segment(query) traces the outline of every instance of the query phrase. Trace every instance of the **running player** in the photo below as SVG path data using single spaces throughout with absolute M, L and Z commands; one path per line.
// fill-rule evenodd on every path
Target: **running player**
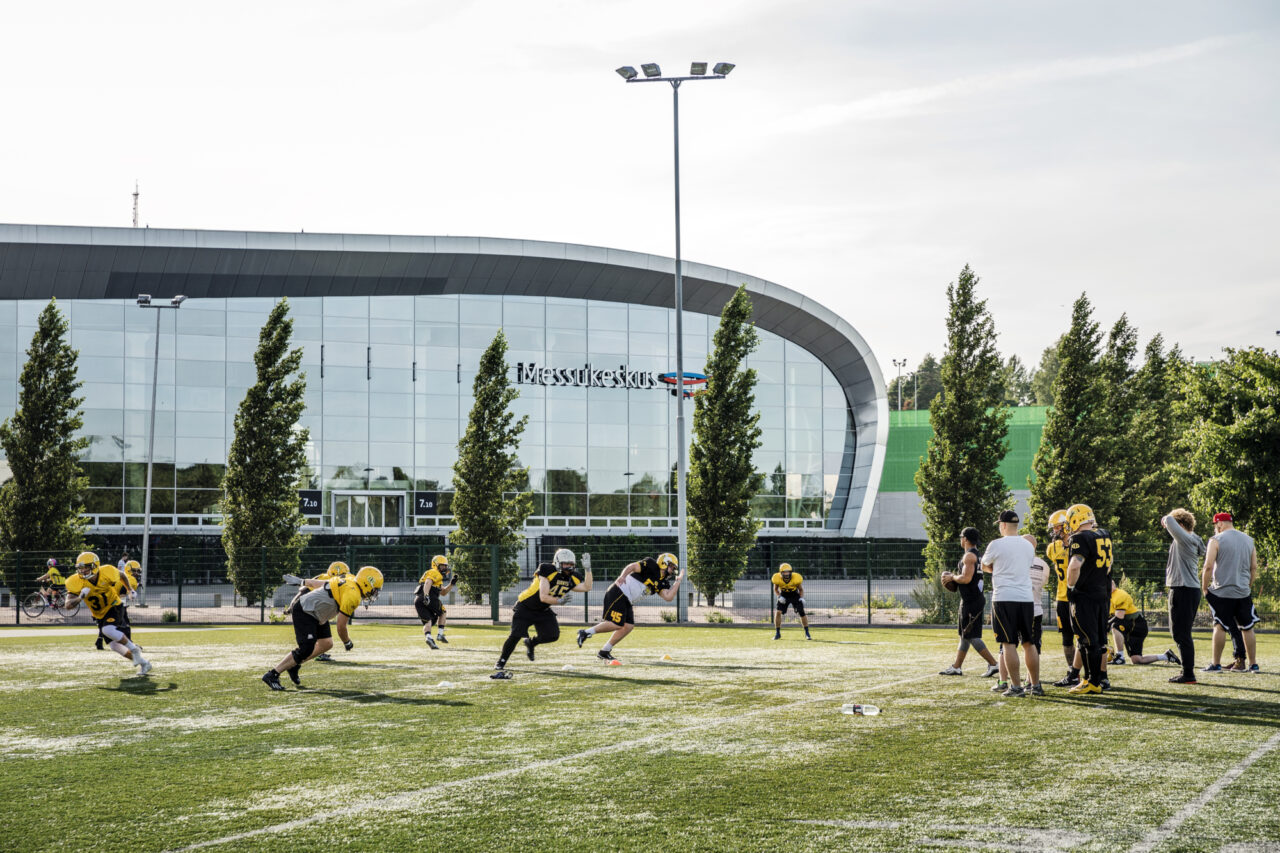
M 597 633 L 612 632 L 611 636 L 597 653 L 597 657 L 607 661 L 616 660 L 610 651 L 635 628 L 633 603 L 643 596 L 655 593 L 668 602 L 673 601 L 683 578 L 683 573 L 678 573 L 678 559 L 670 553 L 662 553 L 656 558 L 650 557 L 628 564 L 604 595 L 602 622 L 590 628 L 579 630 L 576 636 L 580 649 L 587 639 Z
M 960 545 L 964 550 L 955 572 L 944 572 L 942 577 L 944 581 L 949 578 L 957 584 L 961 598 L 958 616 L 958 632 L 960 637 L 953 664 L 941 671 L 939 675 L 956 676 L 963 675 L 962 666 L 969 649 L 973 648 L 988 663 L 984 678 L 994 675 L 1000 670 L 996 660 L 982 638 L 984 613 L 986 604 L 983 575 L 979 568 L 980 533 L 976 528 L 967 527 L 961 532 Z
M 445 609 L 439 598 L 454 588 L 457 579 L 451 572 L 447 559 L 444 555 L 437 555 L 432 558 L 431 566 L 422 576 L 415 590 L 414 601 L 415 609 L 424 626 L 423 630 L 426 644 L 433 649 L 438 649 L 437 641 L 432 639 L 431 630 L 433 624 L 438 626 L 438 642 L 447 643 L 445 636 Z
M 346 575 L 325 580 L 307 579 L 300 582 L 308 590 L 290 607 L 297 647 L 283 658 L 281 662 L 262 676 L 262 681 L 273 690 L 284 690 L 279 674 L 287 672 L 294 684 L 300 686 L 299 667 L 308 660 L 332 647 L 332 629 L 329 621 L 334 619 L 339 637 L 347 651 L 354 649 L 347 626 L 362 601 L 370 602 L 376 599 L 384 583 L 381 571 L 371 566 L 365 566 L 354 576 Z M 298 580 L 289 575 L 286 580 Z
M 1049 537 L 1045 552 L 1046 559 L 1053 569 L 1056 581 L 1055 605 L 1056 609 L 1056 622 L 1068 671 L 1065 676 L 1053 685 L 1060 687 L 1072 687 L 1079 683 L 1079 668 L 1076 663 L 1076 653 L 1066 578 L 1069 557 L 1066 545 L 1067 535 L 1067 510 L 1057 510 L 1050 514 L 1048 523 Z
M 1127 592 L 1119 587 L 1113 579 L 1111 583 L 1111 593 L 1110 604 L 1111 616 L 1108 626 L 1112 633 L 1117 652 L 1111 661 L 1112 665 L 1125 663 L 1121 648 L 1129 653 L 1129 660 L 1134 664 L 1149 664 L 1159 662 L 1181 663 L 1180 659 L 1170 650 L 1158 655 L 1143 655 L 1143 644 L 1150 630 L 1144 615 L 1138 612 L 1132 596 Z
M 76 601 L 85 602 L 96 621 L 100 631 L 109 642 L 109 648 L 140 668 L 139 675 L 145 675 L 152 670 L 152 665 L 142 654 L 141 650 L 131 639 L 131 633 L 123 609 L 120 605 L 119 589 L 122 582 L 117 567 L 100 565 L 96 553 L 84 552 L 77 557 L 75 574 L 67 579 L 67 606 Z
M 583 576 L 576 568 L 576 558 L 572 551 L 562 548 L 555 552 L 552 563 L 540 564 L 528 588 L 521 593 L 513 610 L 511 631 L 503 646 L 491 678 L 504 679 L 513 677 L 505 667 L 508 659 L 518 642 L 523 640 L 528 658 L 534 661 L 536 645 L 558 641 L 560 631 L 557 618 L 550 606 L 559 604 L 568 592 L 587 592 L 592 587 L 592 573 L 588 568 Z M 530 627 L 537 629 L 535 639 L 527 637 Z
M 781 640 L 780 631 L 783 617 L 789 608 L 793 607 L 800 618 L 807 640 L 812 640 L 804 607 L 803 577 L 794 571 L 789 563 L 782 563 L 779 567 L 779 571 L 773 575 L 771 580 L 774 592 L 777 597 L 774 622 L 775 626 L 775 640 Z
M 1105 675 L 1103 667 L 1110 596 L 1110 572 L 1113 560 L 1111 539 L 1106 530 L 1097 528 L 1093 512 L 1087 505 L 1077 504 L 1068 509 L 1068 526 L 1071 532 L 1068 542 L 1070 557 L 1067 572 L 1067 581 L 1073 628 L 1081 646 L 1083 680 L 1067 692 L 1082 695 L 1102 692 Z

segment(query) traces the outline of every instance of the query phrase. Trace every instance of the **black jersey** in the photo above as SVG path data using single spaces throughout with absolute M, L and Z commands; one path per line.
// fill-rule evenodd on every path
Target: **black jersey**
M 539 595 L 540 583 L 539 579 L 543 577 L 547 578 L 551 596 L 562 598 L 583 580 L 576 569 L 561 570 L 550 563 L 541 563 L 538 568 L 529 587 L 519 595 L 517 605 L 527 610 L 538 611 L 550 610 L 550 605 L 542 601 Z
M 973 574 L 969 582 L 959 582 L 958 577 L 964 572 L 964 559 L 963 556 L 957 566 L 956 575 L 961 599 L 968 609 L 981 611 L 985 606 L 985 599 L 983 591 L 983 578 L 981 568 L 981 556 L 975 548 L 966 549 L 966 554 L 973 554 L 975 558 Z
M 1079 557 L 1082 561 L 1079 575 L 1075 585 L 1076 594 L 1109 600 L 1110 596 L 1110 574 L 1113 561 L 1112 548 L 1112 541 L 1108 532 L 1100 529 L 1079 531 L 1071 535 L 1068 541 L 1068 551 L 1071 558 Z
M 638 562 L 638 571 L 632 574 L 646 587 L 646 595 L 669 589 L 672 584 L 670 577 L 664 577 L 656 559 L 649 557 Z

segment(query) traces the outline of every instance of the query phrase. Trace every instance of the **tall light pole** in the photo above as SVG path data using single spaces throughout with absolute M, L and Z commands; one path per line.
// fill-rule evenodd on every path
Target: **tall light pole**
M 685 387 L 683 364 L 683 301 L 680 214 L 679 131 L 679 109 L 678 94 L 680 85 L 687 81 L 724 79 L 735 67 L 733 63 L 717 62 L 708 76 L 706 62 L 692 62 L 690 68 L 690 76 L 676 77 L 663 77 L 659 66 L 655 63 L 642 64 L 643 77 L 630 65 L 615 70 L 627 83 L 668 82 L 672 88 L 673 100 L 675 247 L 674 300 L 676 315 L 677 356 L 676 374 L 678 467 L 677 488 L 678 514 L 678 557 L 681 569 L 687 572 L 687 513 L 686 490 L 687 456 L 685 444 L 685 422 L 684 409 Z M 677 621 L 685 621 L 687 614 L 685 596 L 677 596 Z
M 139 605 L 145 607 L 149 565 L 149 538 L 151 522 L 151 508 L 158 379 L 158 366 L 161 313 L 157 310 L 153 370 L 153 385 L 151 399 L 147 462 L 144 516 L 144 526 L 139 599 Z M 166 309 L 178 309 L 187 297 L 183 295 L 172 296 L 168 304 L 153 304 L 151 294 L 138 294 L 137 305 L 143 308 Z
M 897 388 L 898 390 L 898 411 L 902 412 L 902 387 L 901 383 L 902 369 L 907 364 L 907 360 L 905 359 L 892 359 L 892 362 L 898 370 Z

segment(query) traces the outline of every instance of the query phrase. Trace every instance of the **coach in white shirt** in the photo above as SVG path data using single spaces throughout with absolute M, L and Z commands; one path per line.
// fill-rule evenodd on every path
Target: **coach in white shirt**
M 1015 697 L 1044 694 L 1039 682 L 1039 656 L 1035 645 L 1034 626 L 1034 601 L 1031 568 L 1036 557 L 1034 547 L 1017 533 L 1019 518 L 1015 511 L 1005 510 L 999 516 L 1000 538 L 990 542 L 981 560 L 983 572 L 991 572 L 994 589 L 992 599 L 992 622 L 996 640 L 1001 643 L 1003 660 L 1008 670 L 1010 686 L 1003 696 Z M 1021 684 L 1017 647 L 1022 645 L 1028 672 L 1029 687 L 1025 691 Z

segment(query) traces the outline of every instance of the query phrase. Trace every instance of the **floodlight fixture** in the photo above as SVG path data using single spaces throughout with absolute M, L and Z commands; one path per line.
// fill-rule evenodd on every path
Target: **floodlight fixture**
M 173 307 L 177 307 L 181 305 L 187 299 L 187 295 L 177 295 L 171 298 L 171 304 Z
M 713 69 L 714 74 L 722 76 L 728 75 L 736 66 L 732 63 L 724 62 L 718 62 Z
M 652 78 L 661 76 L 661 71 L 659 65 L 655 63 L 644 63 L 641 67 L 646 77 Z
M 690 73 L 696 76 L 702 76 L 706 74 L 708 65 L 706 62 L 692 62 Z
M 630 81 L 638 76 L 638 73 L 633 66 L 624 66 L 616 69 L 616 73 L 620 75 L 625 80 Z

